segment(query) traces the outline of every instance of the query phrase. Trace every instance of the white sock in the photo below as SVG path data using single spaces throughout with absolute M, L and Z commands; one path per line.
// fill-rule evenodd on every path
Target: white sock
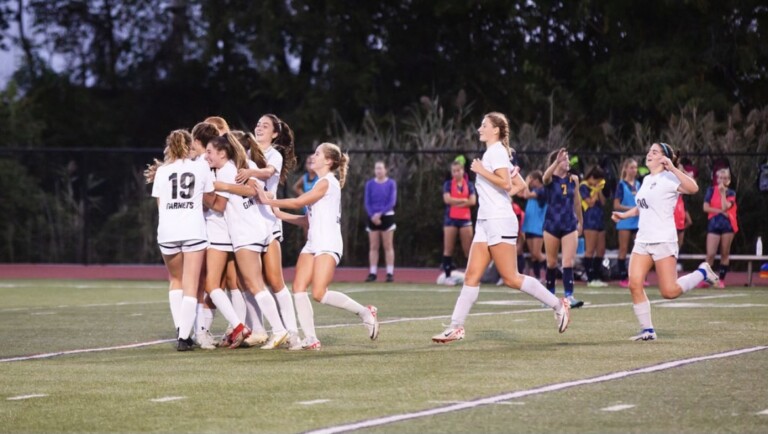
M 651 307 L 650 302 L 647 300 L 644 302 L 633 305 L 633 309 L 642 329 L 646 329 L 653 328 L 651 317 Z
M 678 278 L 677 281 L 681 288 L 683 293 L 686 293 L 695 288 L 698 284 L 704 280 L 703 274 L 697 270 L 684 276 Z
M 232 305 L 238 317 L 242 323 L 245 323 L 246 313 L 246 305 L 245 300 L 242 293 L 239 289 L 230 289 L 230 296 Z
M 454 310 L 451 319 L 451 325 L 455 328 L 459 326 L 463 326 L 468 315 L 479 294 L 479 287 L 471 287 L 464 285 L 456 302 Z
M 215 309 L 210 308 L 206 306 L 202 311 L 202 326 L 205 330 L 210 331 L 215 314 Z
M 324 296 L 320 303 L 346 310 L 359 316 L 364 320 L 369 320 L 371 314 L 369 310 L 348 296 L 340 292 L 328 290 Z
M 180 312 L 183 296 L 183 289 L 173 289 L 169 291 L 169 303 L 173 321 L 175 330 L 179 328 L 180 318 Z
M 377 274 L 377 266 L 370 266 L 369 269 L 370 274 Z
M 387 264 L 386 269 L 387 274 L 393 274 L 394 272 L 394 265 L 388 265 Z
M 285 328 L 281 320 L 276 303 L 269 290 L 262 290 L 254 296 L 261 310 L 271 325 L 273 334 L 285 332 Z
M 524 276 L 520 290 L 532 296 L 543 303 L 557 311 L 563 308 L 558 298 L 547 290 L 538 280 L 529 276 Z
M 246 301 L 246 310 L 247 312 L 246 319 L 248 327 L 255 333 L 260 334 L 266 334 L 266 331 L 264 327 L 261 309 L 259 307 L 255 297 L 250 291 L 245 291 L 243 294 Z
M 180 312 L 179 339 L 185 339 L 189 338 L 195 321 L 197 301 L 196 297 L 187 296 L 183 296 L 180 308 Z
M 216 288 L 209 293 L 209 295 L 218 309 L 233 328 L 238 326 L 241 322 L 233 307 L 231 302 L 226 293 L 220 288 Z
M 294 293 L 295 309 L 296 307 L 297 316 L 305 337 L 316 337 L 312 303 L 307 292 L 300 292 L 298 293 Z
M 296 315 L 294 308 L 293 298 L 290 293 L 287 287 L 284 287 L 281 291 L 274 293 L 280 313 L 281 317 L 286 328 L 289 332 L 296 333 L 298 332 L 298 328 L 297 324 Z
M 196 313 L 194 325 L 194 334 L 199 334 L 207 330 L 204 328 L 203 309 L 204 304 L 198 302 L 196 308 Z

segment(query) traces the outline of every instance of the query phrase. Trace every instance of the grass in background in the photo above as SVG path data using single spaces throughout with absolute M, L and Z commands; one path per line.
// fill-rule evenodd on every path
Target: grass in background
M 673 302 L 654 303 L 653 316 L 660 340 L 641 344 L 626 340 L 638 330 L 626 290 L 611 287 L 598 290 L 577 289 L 577 294 L 591 304 L 573 312 L 572 326 L 564 335 L 557 334 L 551 313 L 525 294 L 491 286 L 484 287 L 467 325 L 467 339 L 450 345 L 435 345 L 429 340 L 449 319 L 459 288 L 398 284 L 334 285 L 362 303 L 378 305 L 383 326 L 379 341 L 371 342 L 359 320 L 348 313 L 314 303 L 318 333 L 324 348 L 319 352 L 266 351 L 254 349 L 176 352 L 171 343 L 37 360 L 0 363 L 0 425 L 5 432 L 298 432 L 439 407 L 465 401 L 643 367 L 670 361 L 768 344 L 768 289 L 698 290 Z M 768 415 L 757 414 L 768 409 L 768 350 L 751 354 L 693 364 L 669 370 L 527 397 L 519 400 L 376 427 L 367 432 L 768 432 Z M 0 358 L 154 341 L 174 337 L 164 282 L 70 281 L 4 281 L 0 283 Z M 225 322 L 217 315 L 213 331 L 223 332 Z M 48 396 L 11 401 L 7 398 L 34 394 Z M 633 405 L 622 411 L 602 411 L 615 405 Z M 653 302 L 660 301 L 656 288 L 648 289 Z M 167 403 L 151 400 L 170 397 L 184 397 Z

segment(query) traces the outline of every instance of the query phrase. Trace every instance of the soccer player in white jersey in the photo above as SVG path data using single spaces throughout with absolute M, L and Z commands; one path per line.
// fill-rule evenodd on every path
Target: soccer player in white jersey
M 448 343 L 463 339 L 465 335 L 464 324 L 471 309 L 478 297 L 480 280 L 492 259 L 505 285 L 531 295 L 554 310 L 557 329 L 561 333 L 566 330 L 570 321 L 570 307 L 567 299 L 560 300 L 546 289 L 537 279 L 518 273 L 516 243 L 518 232 L 518 222 L 509 200 L 526 186 L 517 167 L 513 168 L 510 162 L 511 152 L 509 145 L 509 124 L 505 114 L 492 112 L 485 115 L 478 130 L 480 141 L 486 143 L 486 150 L 481 159 L 473 159 L 470 169 L 477 174 L 476 183 L 479 205 L 475 233 L 470 249 L 464 284 L 456 303 L 449 328 L 431 338 L 435 343 Z
M 643 286 L 650 268 L 655 267 L 658 279 L 659 291 L 664 299 L 674 299 L 696 287 L 701 281 L 706 281 L 712 285 L 717 284 L 718 278 L 707 262 L 703 262 L 696 271 L 678 278 L 676 268 L 678 251 L 677 234 L 674 219 L 674 210 L 679 194 L 694 194 L 699 191 L 696 181 L 676 166 L 677 157 L 670 145 L 663 143 L 653 143 L 646 156 L 646 165 L 651 173 L 645 177 L 636 197 L 636 206 L 627 211 L 612 213 L 612 220 L 617 223 L 622 219 L 639 216 L 638 230 L 630 259 L 629 270 L 629 286 L 633 302 L 633 308 L 642 331 L 631 339 L 637 341 L 655 340 L 657 336 L 651 320 L 650 304 Z
M 246 182 L 248 178 L 254 177 L 264 182 L 266 190 L 276 197 L 278 186 L 285 183 L 288 172 L 294 169 L 296 165 L 296 157 L 294 151 L 294 133 L 288 124 L 273 114 L 265 114 L 258 120 L 252 136 L 255 142 L 249 149 L 258 147 L 266 158 L 266 166 L 240 170 L 236 179 L 240 183 Z M 281 220 L 273 217 L 274 225 L 271 232 L 271 239 L 267 251 L 262 255 L 264 275 L 267 284 L 273 292 L 285 325 L 290 334 L 288 341 L 289 347 L 297 347 L 301 345 L 298 335 L 298 330 L 293 300 L 284 279 L 282 265 L 282 253 L 281 244 L 283 237 Z M 270 207 L 264 206 L 266 212 L 274 216 Z
M 359 316 L 368 330 L 368 335 L 371 340 L 377 339 L 379 332 L 376 306 L 363 306 L 345 294 L 328 289 L 343 252 L 343 243 L 340 226 L 341 212 L 341 192 L 346 176 L 349 158 L 335 144 L 323 143 L 318 146 L 312 158 L 311 166 L 319 178 L 312 189 L 296 198 L 274 199 L 262 190 L 258 190 L 259 200 L 268 205 L 276 207 L 275 212 L 278 217 L 290 223 L 300 225 L 308 225 L 308 240 L 299 255 L 296 266 L 296 273 L 293 284 L 294 299 L 298 318 L 305 337 L 301 345 L 289 349 L 319 350 L 321 346 L 315 331 L 312 305 L 306 290 L 311 285 L 313 298 L 320 303 L 346 310 Z M 276 208 L 300 209 L 307 206 L 307 215 L 296 215 L 283 212 Z M 333 173 L 338 169 L 339 179 Z
M 157 240 L 170 277 L 169 300 L 174 324 L 178 332 L 177 351 L 188 351 L 193 349 L 193 343 L 190 337 L 195 319 L 199 278 L 208 244 L 205 221 L 203 214 L 204 195 L 208 195 L 205 203 L 210 204 L 213 200 L 213 177 L 208 167 L 190 159 L 189 150 L 192 140 L 191 134 L 183 130 L 177 130 L 168 135 L 165 161 L 155 170 L 152 196 L 157 198 L 159 217 Z
M 255 201 L 251 197 L 256 191 L 249 189 L 250 195 L 244 196 L 228 193 L 229 186 L 235 183 L 237 169 L 247 167 L 248 160 L 242 145 L 230 132 L 210 141 L 206 147 L 207 158 L 211 166 L 217 170 L 217 190 L 228 199 L 224 212 L 224 216 L 233 246 L 238 269 L 244 285 L 254 296 L 258 305 L 273 328 L 269 340 L 260 348 L 265 349 L 273 349 L 285 342 L 289 334 L 285 328 L 272 295 L 266 291 L 262 274 L 261 254 L 268 248 L 271 226 L 261 213 Z M 240 338 L 236 328 L 232 335 Z M 239 345 L 242 341 L 237 342 L 233 340 L 233 346 Z M 247 338 L 247 330 L 243 339 Z

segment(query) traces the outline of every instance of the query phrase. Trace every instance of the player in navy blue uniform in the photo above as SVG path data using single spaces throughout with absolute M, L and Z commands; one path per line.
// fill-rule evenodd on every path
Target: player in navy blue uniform
M 581 183 L 579 189 L 583 214 L 584 224 L 583 230 L 585 242 L 585 249 L 583 261 L 588 280 L 588 287 L 604 287 L 608 285 L 601 280 L 601 275 L 600 271 L 606 247 L 606 243 L 604 219 L 604 207 L 606 200 L 603 191 L 606 182 L 603 169 L 599 166 L 594 166 L 586 173 L 585 178 Z
M 547 208 L 544 225 L 544 241 L 547 260 L 546 283 L 547 289 L 554 294 L 557 268 L 558 253 L 562 248 L 562 276 L 565 292 L 565 297 L 570 301 L 571 308 L 577 308 L 583 306 L 584 302 L 573 297 L 574 288 L 573 271 L 573 265 L 578 243 L 578 236 L 582 230 L 583 220 L 580 195 L 578 190 L 579 180 L 577 175 L 569 173 L 569 162 L 568 153 L 565 147 L 548 155 L 549 166 L 543 176 Z

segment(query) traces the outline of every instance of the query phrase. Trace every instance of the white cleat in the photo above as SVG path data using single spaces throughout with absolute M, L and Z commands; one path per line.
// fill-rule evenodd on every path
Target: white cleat
M 318 351 L 322 348 L 320 341 L 315 337 L 311 336 L 305 338 L 301 343 L 301 347 L 298 349 L 305 350 L 313 350 Z
M 372 316 L 372 322 L 368 322 L 364 321 L 364 324 L 368 330 L 370 339 L 372 340 L 376 340 L 379 334 L 379 329 L 380 327 L 377 315 L 377 307 L 370 305 L 366 307 L 370 312 Z
M 560 312 L 556 311 L 554 315 L 556 323 L 559 333 L 562 333 L 566 331 L 569 325 L 571 319 L 570 316 L 570 303 L 568 298 L 561 298 L 561 308 Z
M 265 332 L 253 332 L 250 336 L 244 340 L 242 346 L 247 347 L 253 347 L 260 346 L 267 342 L 269 338 L 268 334 Z
M 197 332 L 196 338 L 197 342 L 200 346 L 201 349 L 209 350 L 213 350 L 217 348 L 215 339 L 208 330 L 203 330 Z
M 652 327 L 648 329 L 644 329 L 637 335 L 630 338 L 630 340 L 635 341 L 650 341 L 655 340 L 657 339 L 657 335 Z
M 607 287 L 608 285 L 607 283 L 602 281 L 602 280 L 597 279 L 595 280 L 589 281 L 587 284 L 588 287 L 592 287 L 596 288 L 601 287 Z
M 455 328 L 450 327 L 443 331 L 443 332 L 433 336 L 432 341 L 436 343 L 443 343 L 443 344 L 461 340 L 465 337 L 465 331 L 462 325 Z
M 289 336 L 289 331 L 285 330 L 281 332 L 274 332 L 269 339 L 260 349 L 266 350 L 270 350 L 278 348 L 282 344 L 287 340 Z
M 289 332 L 289 336 L 284 343 L 288 350 L 302 350 L 302 342 L 297 332 Z
M 711 286 L 716 286 L 719 281 L 719 276 L 714 272 L 709 264 L 705 261 L 699 265 L 698 269 L 704 271 L 706 276 L 704 280 Z

